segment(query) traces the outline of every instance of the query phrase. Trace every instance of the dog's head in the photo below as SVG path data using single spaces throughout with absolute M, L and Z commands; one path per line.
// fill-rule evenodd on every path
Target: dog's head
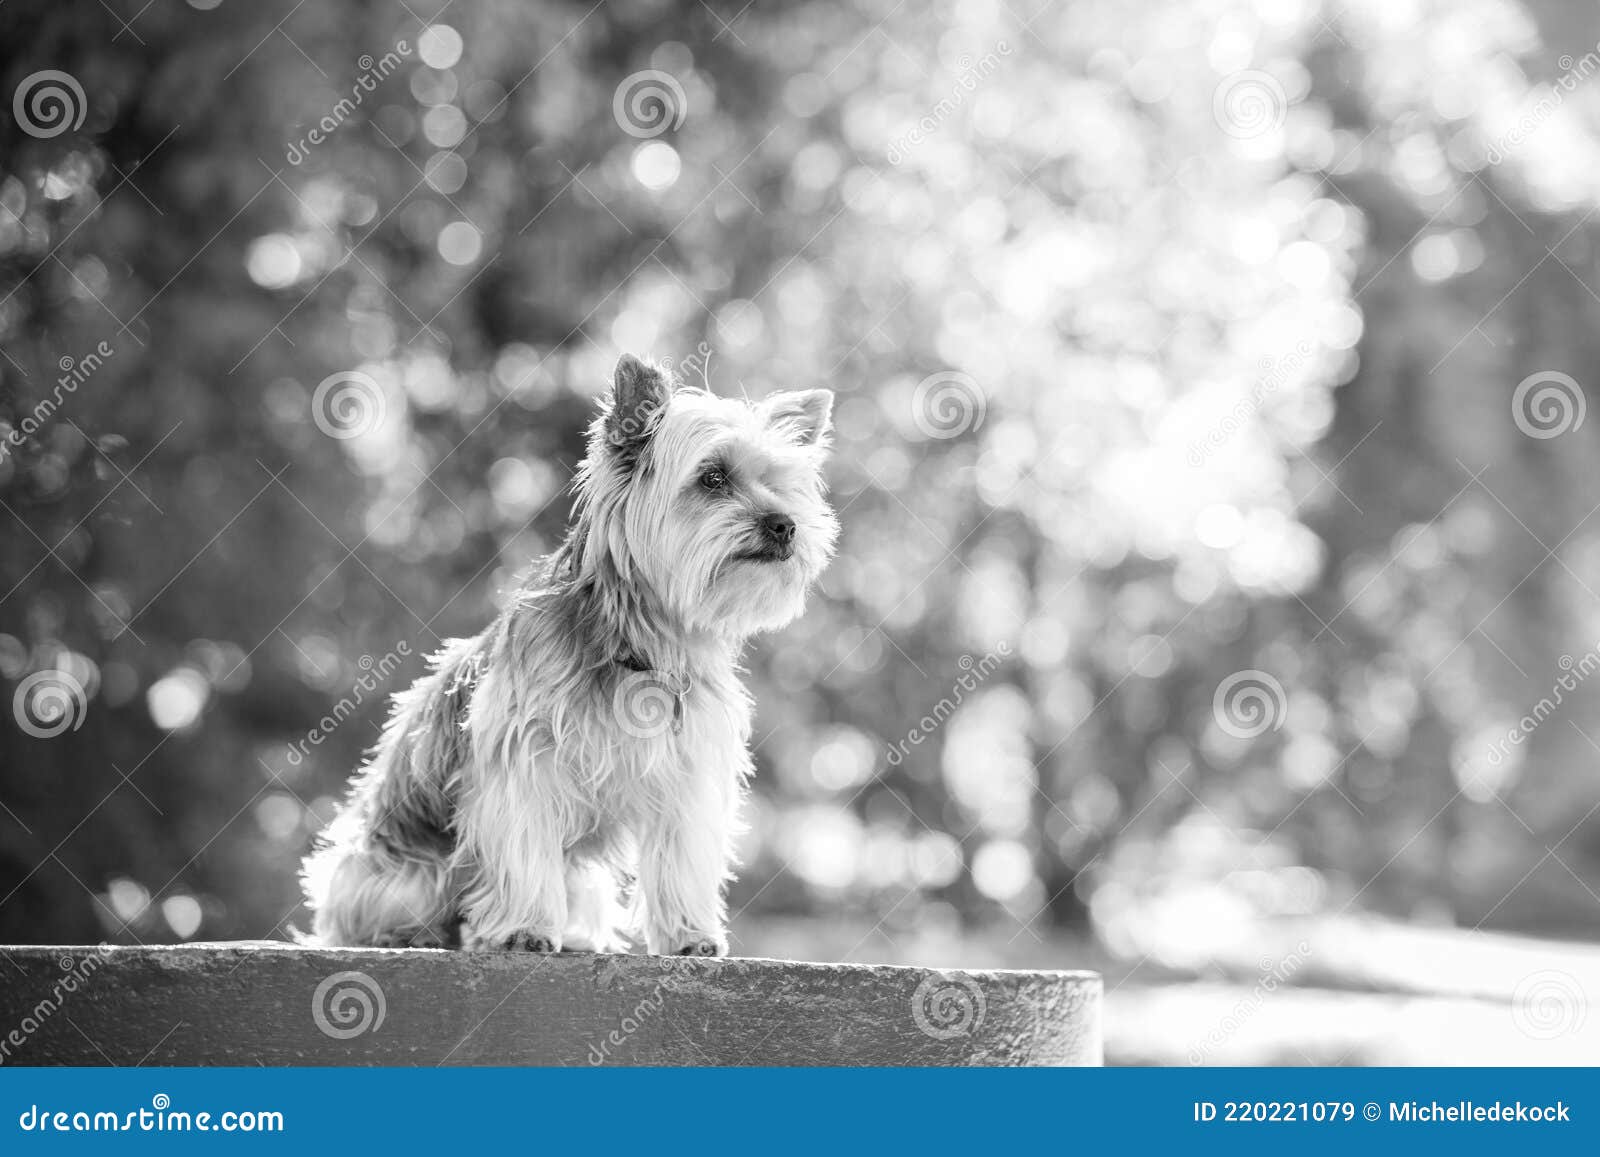
M 685 628 L 739 637 L 785 625 L 802 611 L 806 592 L 831 557 L 839 526 L 827 503 L 821 470 L 831 426 L 832 392 L 824 389 L 778 392 L 758 402 L 720 398 L 704 390 L 676 387 L 665 372 L 625 354 L 617 364 L 611 396 L 589 431 L 588 457 L 578 477 L 583 566 L 611 567 L 623 582 L 642 580 Z

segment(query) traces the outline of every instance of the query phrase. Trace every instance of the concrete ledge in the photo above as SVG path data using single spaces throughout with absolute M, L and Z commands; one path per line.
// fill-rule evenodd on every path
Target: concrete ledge
M 577 953 L 548 957 L 421 950 L 326 950 L 263 942 L 152 948 L 0 947 L 0 1038 L 0 1064 L 47 1065 L 799 1065 L 1095 1065 L 1101 1063 L 1101 978 L 1090 972 L 940 971 L 901 967 L 817 964 L 742 958 L 710 960 Z

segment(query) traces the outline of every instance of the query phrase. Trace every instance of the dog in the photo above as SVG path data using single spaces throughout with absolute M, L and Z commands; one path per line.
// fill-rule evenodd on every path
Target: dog
M 725 897 L 752 759 L 749 750 L 753 704 L 738 675 L 747 639 L 793 621 L 833 552 L 838 532 L 821 471 L 831 438 L 832 391 L 782 391 L 754 403 L 676 384 L 661 368 L 625 354 L 589 432 L 567 535 L 481 635 L 446 642 L 414 685 L 394 696 L 390 718 L 339 810 L 302 867 L 314 941 L 325 945 L 447 947 L 551 953 L 563 950 L 618 951 L 641 942 L 648 953 L 720 957 L 728 952 Z

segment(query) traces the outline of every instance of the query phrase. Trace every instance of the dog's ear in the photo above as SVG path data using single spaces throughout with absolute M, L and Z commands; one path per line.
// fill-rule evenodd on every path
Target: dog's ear
M 669 400 L 672 390 L 671 382 L 663 372 L 628 353 L 618 360 L 614 375 L 613 395 L 606 422 L 607 439 L 614 446 L 625 447 L 643 442 L 649 437 L 656 419 Z
M 831 414 L 834 398 L 833 391 L 825 389 L 814 389 L 802 391 L 784 391 L 772 395 L 767 404 L 769 425 L 787 430 L 801 446 L 811 446 L 820 443 L 832 429 Z

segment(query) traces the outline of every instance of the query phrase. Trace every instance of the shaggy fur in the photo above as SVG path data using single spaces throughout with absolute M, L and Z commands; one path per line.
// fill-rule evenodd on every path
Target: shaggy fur
M 676 389 L 661 371 L 625 355 L 617 366 L 612 396 L 591 426 L 569 535 L 488 629 L 474 638 L 450 641 L 430 662 L 430 672 L 397 697 L 382 737 L 303 871 L 315 938 L 325 944 L 608 951 L 640 938 L 649 953 L 726 954 L 725 894 L 750 756 L 751 702 L 738 677 L 739 653 L 750 634 L 783 626 L 801 612 L 808 588 L 829 559 L 838 530 L 821 479 L 833 398 L 828 390 L 778 393 L 759 403 L 722 399 L 698 389 Z M 631 904 L 623 911 L 624 881 L 637 875 Z

